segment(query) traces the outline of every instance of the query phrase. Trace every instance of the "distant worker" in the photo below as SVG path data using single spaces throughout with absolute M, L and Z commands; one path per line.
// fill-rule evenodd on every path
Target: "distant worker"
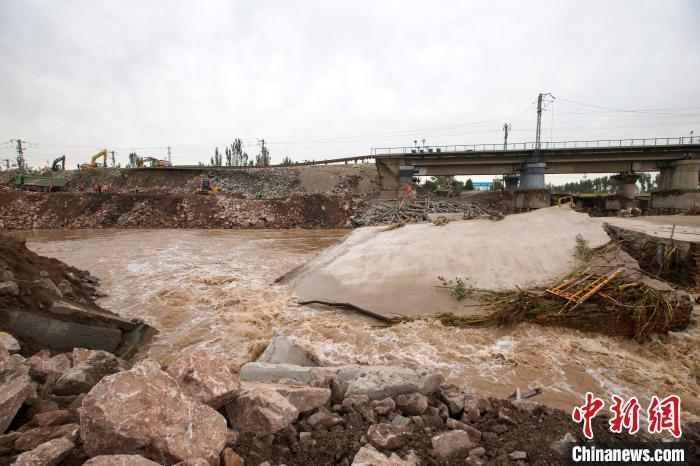
M 139 187 L 137 186 L 135 186 L 134 191 L 135 194 L 138 194 L 139 192 Z
M 412 185 L 409 184 L 406 191 L 407 193 L 408 198 L 411 199 L 413 198 L 413 189 Z
M 263 195 L 262 192 L 257 191 L 259 192 L 256 192 L 255 195 L 256 199 L 260 200 L 260 198 L 261 200 Z
M 85 185 L 82 183 L 80 183 L 79 188 L 80 191 L 83 192 L 85 188 Z

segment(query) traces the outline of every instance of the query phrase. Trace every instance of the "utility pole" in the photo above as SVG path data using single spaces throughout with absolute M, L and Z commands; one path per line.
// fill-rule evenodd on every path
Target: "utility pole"
M 171 146 L 168 146 L 167 149 L 168 157 L 167 155 L 168 161 L 171 165 Z
M 542 105 L 544 97 L 549 96 L 553 97 L 551 93 L 539 93 L 538 97 L 537 106 L 537 119 L 536 134 L 535 147 L 534 158 L 535 164 L 538 160 L 538 158 L 541 147 L 541 117 L 543 109 Z
M 18 140 L 13 140 L 17 142 L 17 163 L 19 171 L 22 172 L 24 171 L 24 166 L 25 166 L 23 153 L 23 149 L 22 145 L 23 141 L 20 139 L 16 139 Z
M 511 128 L 511 124 L 507 123 L 505 123 L 503 127 L 504 133 L 504 144 L 503 149 L 506 150 L 507 150 L 507 143 L 509 131 Z

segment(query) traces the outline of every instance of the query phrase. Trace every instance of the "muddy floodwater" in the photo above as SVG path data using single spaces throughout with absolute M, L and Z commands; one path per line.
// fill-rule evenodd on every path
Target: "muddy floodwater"
M 542 387 L 544 392 L 537 400 L 568 411 L 576 404 L 580 404 L 584 393 L 590 391 L 609 400 L 611 393 L 647 399 L 652 395 L 680 394 L 686 420 L 697 419 L 700 412 L 698 381 L 700 370 L 699 330 L 697 309 L 689 331 L 654 337 L 642 345 L 627 340 L 588 334 L 572 330 L 521 324 L 514 328 L 457 329 L 426 320 L 385 327 L 373 320 L 341 311 L 296 306 L 293 294 L 284 286 L 271 286 L 274 279 L 323 249 L 342 240 L 350 232 L 339 230 L 137 230 L 103 231 L 41 230 L 17 234 L 28 239 L 28 246 L 37 253 L 54 257 L 102 278 L 101 292 L 109 294 L 98 303 L 127 317 L 140 317 L 160 331 L 151 344 L 141 350 L 137 358 L 152 357 L 166 364 L 190 347 L 201 346 L 226 354 L 241 365 L 261 353 L 270 337 L 278 333 L 294 337 L 301 345 L 313 350 L 327 366 L 348 363 L 395 364 L 441 371 L 449 381 L 488 395 L 505 397 L 515 388 Z

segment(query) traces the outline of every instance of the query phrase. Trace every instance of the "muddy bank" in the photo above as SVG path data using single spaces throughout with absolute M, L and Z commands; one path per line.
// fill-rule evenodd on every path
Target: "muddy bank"
M 0 235 L 0 330 L 10 331 L 19 341 L 23 354 L 28 355 L 41 349 L 68 350 L 76 346 L 110 351 L 120 355 L 130 355 L 146 340 L 153 335 L 154 329 L 139 319 L 126 319 L 97 305 L 93 299 L 99 295 L 95 287 L 100 281 L 86 272 L 67 265 L 55 259 L 40 256 L 28 250 L 24 241 L 5 235 Z
M 102 228 L 140 229 L 149 228 L 291 228 L 349 228 L 352 224 L 352 219 L 362 208 L 364 200 L 357 198 L 330 197 L 322 194 L 315 194 L 274 199 L 245 199 L 225 195 L 209 196 L 162 194 L 82 193 L 46 193 L 7 191 L 0 194 L 0 229 L 10 230 L 21 229 Z

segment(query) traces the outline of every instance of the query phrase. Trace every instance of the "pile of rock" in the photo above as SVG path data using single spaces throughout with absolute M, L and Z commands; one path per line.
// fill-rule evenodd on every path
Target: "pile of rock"
M 74 465 L 215 465 L 342 464 L 346 465 L 403 466 L 426 464 L 549 464 L 562 461 L 561 441 L 576 440 L 569 431 L 573 428 L 565 413 L 557 413 L 526 401 L 509 402 L 476 396 L 444 383 L 442 375 L 392 366 L 321 366 L 316 358 L 285 337 L 276 337 L 259 360 L 237 368 L 229 360 L 206 349 L 193 349 L 166 368 L 151 359 L 131 364 L 103 351 L 79 349 L 54 355 L 44 350 L 26 359 L 16 353 L 20 346 L 9 334 L 0 335 L 0 465 Z

